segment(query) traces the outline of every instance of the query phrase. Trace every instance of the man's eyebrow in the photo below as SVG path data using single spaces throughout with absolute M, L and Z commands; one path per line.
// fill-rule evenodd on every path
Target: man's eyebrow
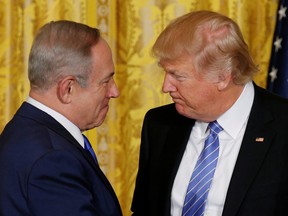
M 178 71 L 176 70 L 167 68 L 166 70 L 165 68 L 165 72 L 173 75 L 178 74 Z
M 108 79 L 111 79 L 115 74 L 114 70 L 113 72 L 110 73 L 106 76 L 102 78 L 102 81 L 104 81 Z
M 110 74 L 110 76 L 114 76 L 115 75 L 115 71 L 112 71 Z

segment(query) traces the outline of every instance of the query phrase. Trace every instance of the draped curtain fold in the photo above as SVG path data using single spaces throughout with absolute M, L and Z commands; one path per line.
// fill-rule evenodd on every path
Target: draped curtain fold
M 43 24 L 52 20 L 65 19 L 84 23 L 100 29 L 104 38 L 108 41 L 112 48 L 116 72 L 115 78 L 121 94 L 119 98 L 111 101 L 109 113 L 103 125 L 86 133 L 95 149 L 101 167 L 109 179 L 115 190 L 120 201 L 124 215 L 130 215 L 130 209 L 138 163 L 141 127 L 144 116 L 148 109 L 171 102 L 168 96 L 161 93 L 161 87 L 164 74 L 150 54 L 150 50 L 156 38 L 163 29 L 172 19 L 190 11 L 203 9 L 220 12 L 234 19 L 240 26 L 255 61 L 261 70 L 253 80 L 262 87 L 266 87 L 267 70 L 269 62 L 277 11 L 278 0 L 143 0 L 10 0 L 0 0 L 0 132 L 26 98 L 29 90 L 29 83 L 27 77 L 27 64 L 29 51 L 36 32 Z

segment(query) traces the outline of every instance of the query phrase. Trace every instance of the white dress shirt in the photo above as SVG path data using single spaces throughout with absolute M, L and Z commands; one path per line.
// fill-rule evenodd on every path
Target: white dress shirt
M 84 139 L 80 130 L 77 126 L 67 119 L 66 117 L 52 109 L 43 104 L 36 100 L 30 97 L 28 97 L 26 101 L 28 103 L 34 106 L 39 109 L 48 114 L 61 124 L 73 137 L 77 140 L 80 145 L 84 148 Z
M 206 216 L 221 216 L 223 209 L 227 191 L 243 138 L 247 123 L 248 118 L 250 113 L 254 98 L 254 88 L 252 82 L 248 82 L 245 86 L 240 96 L 230 109 L 217 119 L 218 123 L 222 126 L 223 130 L 219 134 L 219 156 L 217 166 L 208 196 L 204 214 Z M 196 121 L 192 129 L 187 145 L 174 181 L 171 197 L 171 216 L 181 216 L 184 201 L 189 181 L 198 158 L 203 148 L 205 140 L 209 133 L 207 130 L 208 123 Z

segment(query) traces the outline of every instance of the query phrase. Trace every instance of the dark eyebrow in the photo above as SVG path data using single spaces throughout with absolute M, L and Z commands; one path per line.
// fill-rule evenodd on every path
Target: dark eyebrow
M 101 82 L 111 79 L 115 74 L 114 70 L 113 72 L 110 73 L 106 76 L 101 79 L 103 80 L 99 82 Z
M 115 74 L 114 70 L 113 72 L 109 73 L 106 77 L 103 78 L 105 79 L 113 77 Z

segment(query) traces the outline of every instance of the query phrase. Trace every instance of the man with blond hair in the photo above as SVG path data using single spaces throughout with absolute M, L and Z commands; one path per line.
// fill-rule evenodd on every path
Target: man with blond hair
M 132 206 L 133 215 L 138 216 L 198 216 L 202 215 L 217 216 L 276 216 L 287 215 L 288 195 L 288 138 L 287 133 L 288 111 L 288 101 L 273 94 L 257 86 L 252 80 L 254 75 L 258 70 L 251 57 L 249 51 L 238 26 L 233 20 L 218 13 L 207 11 L 195 11 L 179 17 L 166 27 L 157 39 L 153 47 L 153 52 L 165 72 L 162 90 L 170 95 L 174 103 L 150 110 L 145 116 L 142 131 L 139 166 Z

